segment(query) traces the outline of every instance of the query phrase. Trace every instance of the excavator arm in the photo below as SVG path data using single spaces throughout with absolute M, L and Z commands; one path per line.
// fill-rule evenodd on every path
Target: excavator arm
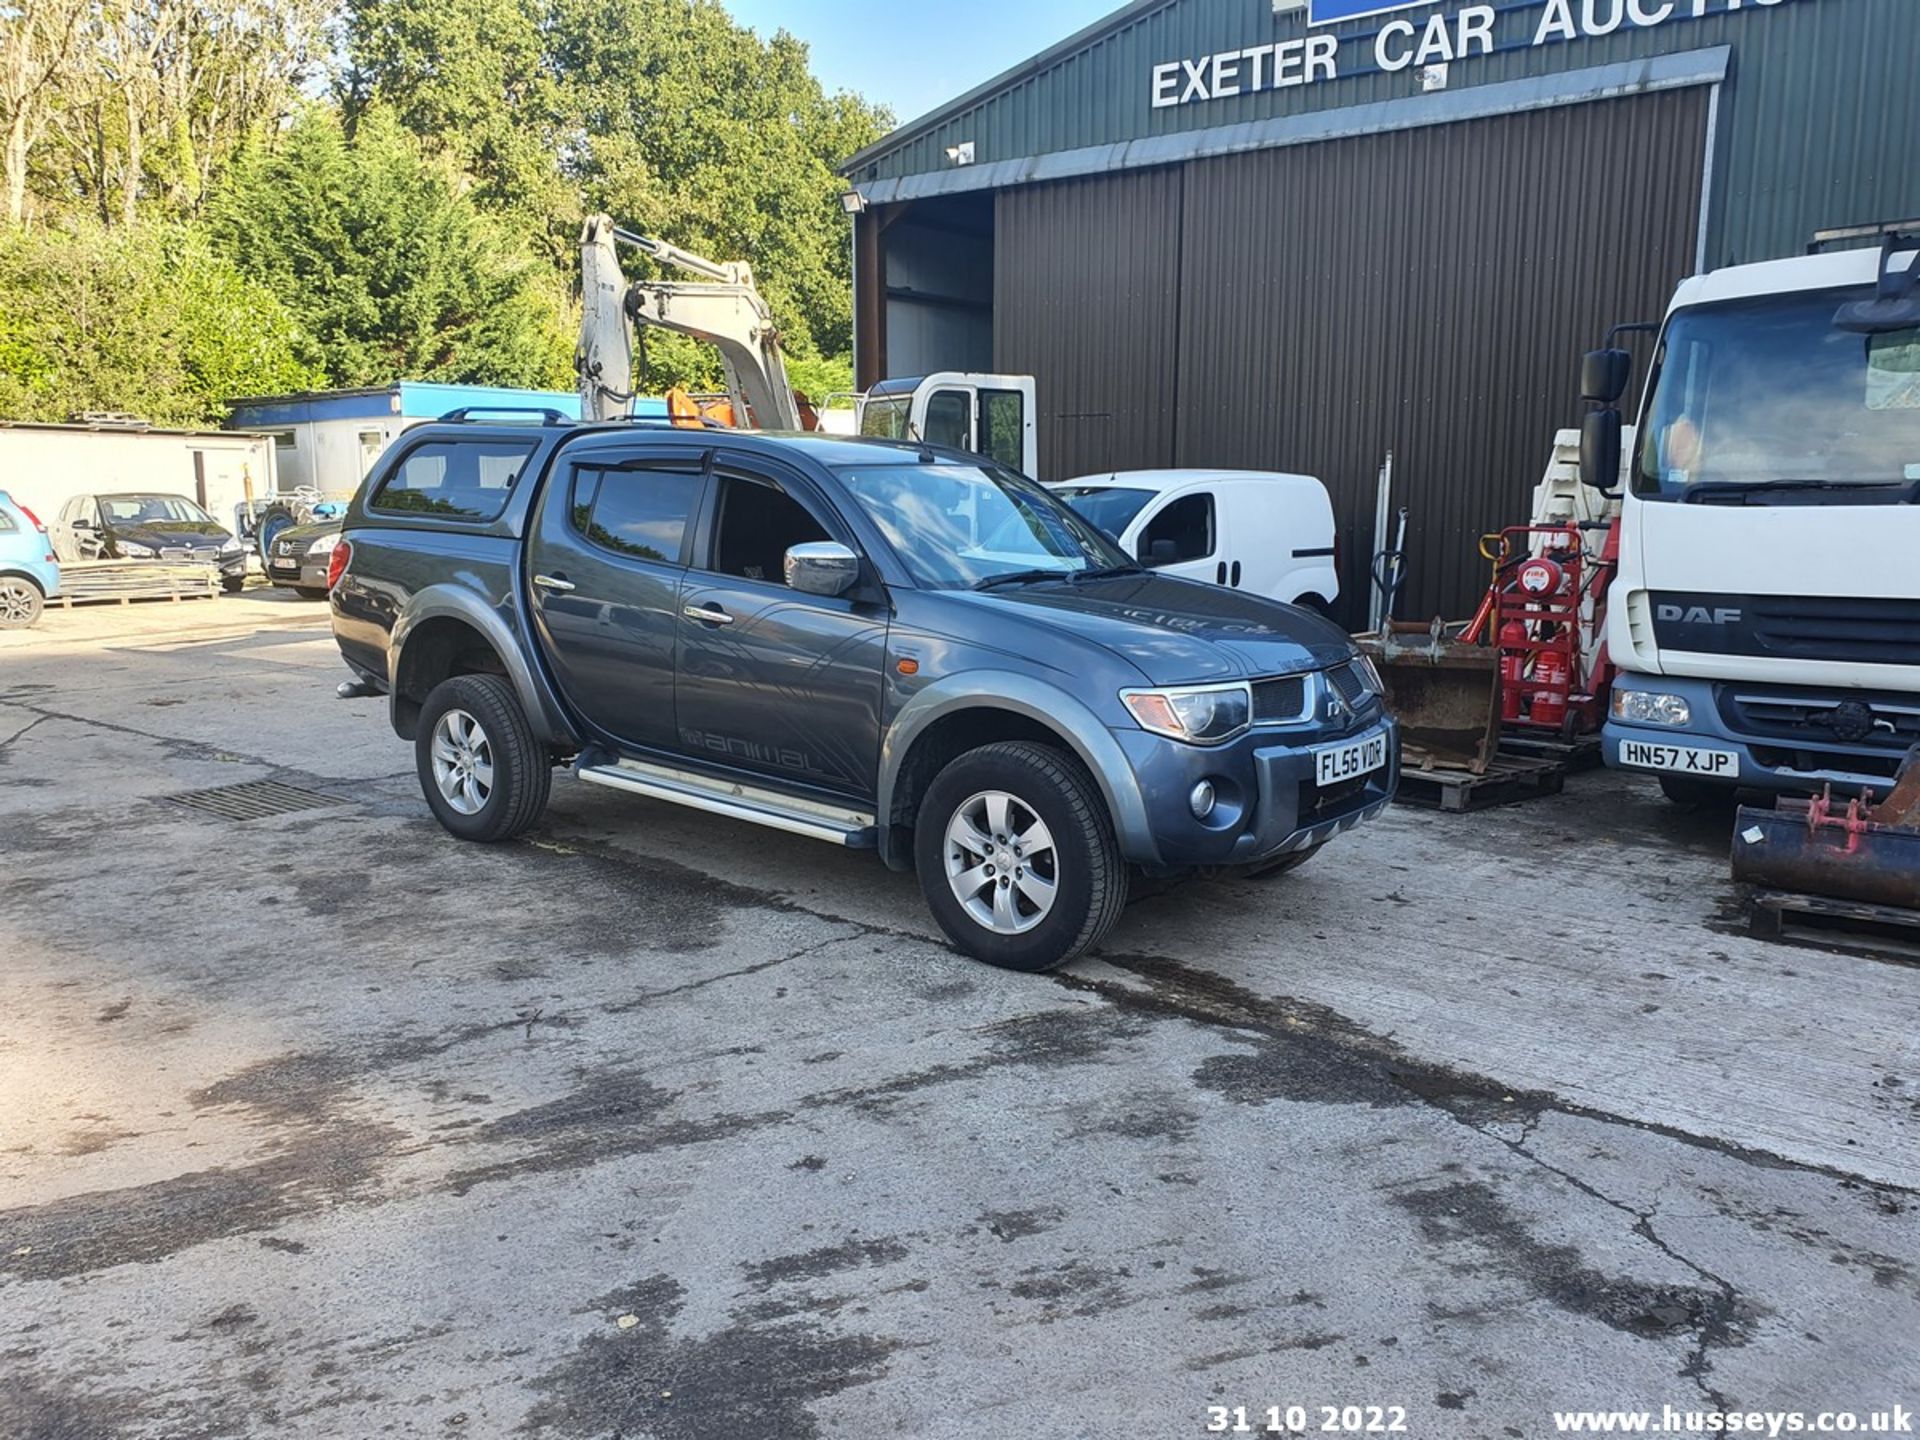
M 751 268 L 744 263 L 720 264 L 660 241 L 619 230 L 608 216 L 589 217 L 581 237 L 583 300 L 582 328 L 576 354 L 583 419 L 604 420 L 630 416 L 633 407 L 632 376 L 635 325 L 650 325 L 714 344 L 721 354 L 728 391 L 736 416 L 749 416 L 757 429 L 803 429 L 800 407 L 788 380 L 777 330 L 770 310 L 754 286 Z M 702 277 L 691 281 L 626 281 L 617 249 L 623 242 L 665 264 Z

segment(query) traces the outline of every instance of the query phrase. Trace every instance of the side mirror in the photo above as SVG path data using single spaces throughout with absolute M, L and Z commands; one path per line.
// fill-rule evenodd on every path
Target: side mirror
M 1588 412 L 1582 427 L 1580 469 L 1582 482 L 1588 487 L 1607 495 L 1614 493 L 1619 482 L 1622 459 L 1623 420 L 1619 410 L 1609 407 Z
M 70 524 L 70 528 L 76 531 L 86 530 L 89 531 L 94 528 L 92 520 L 83 518 L 76 518 Z
M 844 594 L 858 581 L 860 560 L 848 546 L 835 542 L 811 542 L 789 547 L 784 556 L 784 578 L 789 588 L 801 593 L 834 598 Z
M 1613 406 L 1624 396 L 1631 377 L 1633 360 L 1630 352 L 1618 349 L 1603 349 L 1589 352 L 1583 358 L 1581 377 L 1582 396 L 1586 401 L 1603 406 Z

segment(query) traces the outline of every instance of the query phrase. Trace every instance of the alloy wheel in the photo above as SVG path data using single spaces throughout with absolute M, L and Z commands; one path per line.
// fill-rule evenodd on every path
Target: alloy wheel
M 1003 935 L 1026 934 L 1044 921 L 1053 908 L 1058 890 L 1059 872 L 1054 840 L 1043 819 L 1019 798 L 1004 791 L 985 791 L 971 797 L 955 810 L 946 833 L 946 872 L 952 892 L 970 918 L 983 927 Z

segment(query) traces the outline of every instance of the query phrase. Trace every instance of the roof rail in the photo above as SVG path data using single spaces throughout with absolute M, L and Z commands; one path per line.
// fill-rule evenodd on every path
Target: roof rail
M 558 426 L 574 424 L 572 418 L 553 408 L 536 407 L 496 406 L 489 405 L 462 407 L 448 412 L 439 417 L 439 423 L 469 423 L 475 416 L 496 415 L 502 416 L 539 415 L 544 426 Z
M 1819 254 L 1830 246 L 1868 241 L 1880 241 L 1899 236 L 1920 237 L 1920 217 L 1899 221 L 1878 223 L 1816 231 L 1808 248 L 1808 254 Z

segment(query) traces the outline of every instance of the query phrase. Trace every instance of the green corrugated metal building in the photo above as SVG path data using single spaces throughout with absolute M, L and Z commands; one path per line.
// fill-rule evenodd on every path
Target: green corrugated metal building
M 1817 229 L 1920 215 L 1920 0 L 1140 0 L 883 140 L 844 167 L 867 207 L 856 219 L 856 356 L 863 382 L 948 368 L 1033 372 L 1039 380 L 1043 477 L 1171 465 L 1297 469 L 1320 475 L 1332 489 L 1346 544 L 1349 614 L 1364 589 L 1377 472 L 1391 450 L 1399 496 L 1411 509 L 1414 582 L 1402 615 L 1465 608 L 1483 577 L 1474 537 L 1522 517 L 1555 429 L 1577 421 L 1576 360 L 1615 321 L 1656 318 L 1675 282 L 1694 270 L 1799 252 Z

